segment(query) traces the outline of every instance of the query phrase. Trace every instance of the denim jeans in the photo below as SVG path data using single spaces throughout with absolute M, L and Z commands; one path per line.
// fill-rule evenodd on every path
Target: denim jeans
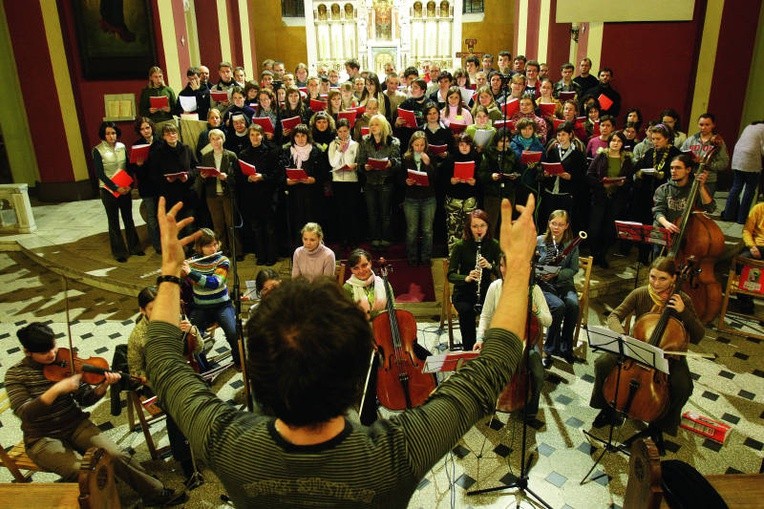
M 407 225 L 406 232 L 406 246 L 407 256 L 410 261 L 427 261 L 431 260 L 433 240 L 433 225 L 436 206 L 436 198 L 434 196 L 426 198 L 406 198 L 403 205 Z M 421 253 L 418 259 L 417 255 L 418 234 L 420 230 L 422 235 Z
M 740 224 L 745 224 L 759 179 L 762 173 L 758 172 L 745 172 L 734 169 L 733 181 L 723 213 L 722 219 L 728 221 L 735 221 Z M 740 198 L 741 191 L 743 192 L 742 201 Z
M 548 354 L 558 354 L 565 355 L 572 352 L 573 346 L 573 335 L 577 321 L 579 308 L 577 293 L 573 290 L 569 290 L 561 297 L 554 293 L 545 291 L 543 293 L 553 318 L 552 323 L 547 332 L 547 336 L 544 345 L 544 351 Z
M 230 346 L 234 363 L 238 366 L 240 365 L 240 358 L 238 346 L 238 339 L 236 325 L 235 309 L 231 302 L 226 303 L 218 306 L 204 307 L 196 306 L 191 313 L 190 320 L 199 330 L 204 331 L 213 323 L 217 322 L 219 326 L 223 329 L 226 339 Z
M 157 211 L 158 197 L 146 197 L 141 199 L 146 211 L 146 222 L 148 234 L 151 244 L 155 251 L 160 252 L 161 248 L 160 234 L 157 216 Z
M 367 184 L 364 189 L 368 214 L 369 230 L 371 240 L 388 240 L 390 236 L 391 204 L 392 200 L 393 188 L 392 182 L 379 185 L 373 185 Z

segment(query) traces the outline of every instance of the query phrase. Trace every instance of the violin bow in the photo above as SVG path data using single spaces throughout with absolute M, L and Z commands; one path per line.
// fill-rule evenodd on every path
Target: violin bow
M 69 349 L 69 356 L 70 368 L 72 369 L 72 373 L 74 373 L 74 368 L 75 364 L 74 362 L 75 354 L 73 346 L 73 342 L 72 338 L 70 316 L 70 309 L 68 297 L 68 278 L 66 275 L 62 275 L 63 280 L 64 292 L 65 313 L 67 329 L 67 333 Z

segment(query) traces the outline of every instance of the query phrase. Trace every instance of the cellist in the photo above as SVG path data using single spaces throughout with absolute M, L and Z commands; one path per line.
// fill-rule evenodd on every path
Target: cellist
M 350 253 L 347 262 L 352 274 L 350 278 L 344 283 L 343 288 L 352 300 L 365 314 L 369 322 L 387 308 L 387 293 L 382 278 L 374 274 L 372 267 L 372 257 L 365 249 L 357 248 Z M 361 423 L 365 425 L 371 425 L 377 418 L 377 407 L 376 400 L 378 360 L 375 355 L 373 365 L 370 369 L 369 383 L 366 388 L 366 396 L 359 415 Z M 393 295 L 392 288 L 389 288 L 390 295 Z
M 650 267 L 648 284 L 632 291 L 617 308 L 610 313 L 607 322 L 608 327 L 619 334 L 624 332 L 624 321 L 634 315 L 637 320 L 648 312 L 668 306 L 683 325 L 691 341 L 697 343 L 704 336 L 705 328 L 697 316 L 690 297 L 684 292 L 674 293 L 677 269 L 674 259 L 669 257 L 659 257 L 654 260 Z M 677 359 L 669 358 L 669 404 L 663 415 L 651 423 L 639 436 L 651 436 L 662 454 L 664 450 L 662 433 L 667 432 L 675 436 L 680 421 L 682 408 L 692 394 L 693 384 L 685 356 Z M 603 354 L 595 362 L 595 380 L 589 406 L 601 410 L 594 420 L 593 427 L 600 427 L 611 424 L 620 424 L 621 420 L 615 411 L 610 407 L 603 394 L 603 387 L 606 378 L 616 366 L 616 356 L 612 354 Z

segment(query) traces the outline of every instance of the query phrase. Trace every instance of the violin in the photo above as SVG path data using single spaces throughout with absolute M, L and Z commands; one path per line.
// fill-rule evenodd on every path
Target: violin
M 650 423 L 661 417 L 668 408 L 670 401 L 668 375 L 638 363 L 629 358 L 620 366 L 615 366 L 607 377 L 603 386 L 603 393 L 607 401 L 618 411 L 632 418 Z M 654 346 L 658 346 L 666 352 L 677 351 L 686 351 L 689 343 L 689 336 L 681 321 L 673 315 L 673 310 L 664 301 L 662 310 L 656 309 L 641 316 L 635 323 L 632 337 L 648 342 Z M 692 267 L 692 259 L 681 270 L 676 286 L 670 290 L 668 299 L 680 291 L 681 283 L 689 278 Z M 628 390 L 616 390 L 620 387 Z
M 127 373 L 116 371 L 112 371 L 109 367 L 107 360 L 101 357 L 90 357 L 85 359 L 78 357 L 76 349 L 70 350 L 64 347 L 59 347 L 54 361 L 50 364 L 45 365 L 43 369 L 43 373 L 46 379 L 53 382 L 58 382 L 67 378 L 75 374 L 82 374 L 81 380 L 90 385 L 97 385 L 103 383 L 105 379 L 105 373 L 111 372 L 119 374 L 122 378 L 131 379 L 140 383 L 140 379 Z
M 394 300 L 388 281 L 388 269 L 384 264 L 384 259 L 380 259 L 383 265 L 380 270 L 387 296 L 386 310 L 377 315 L 372 322 L 373 333 L 380 359 L 378 374 L 377 396 L 381 405 L 391 410 L 402 410 L 423 404 L 436 387 L 435 375 L 422 373 L 423 363 L 417 356 L 414 347 L 416 343 L 417 325 L 412 312 L 394 309 Z

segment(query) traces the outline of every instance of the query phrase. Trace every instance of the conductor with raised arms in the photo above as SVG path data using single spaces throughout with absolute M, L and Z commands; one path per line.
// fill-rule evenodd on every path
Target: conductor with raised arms
M 529 278 L 536 233 L 532 218 L 534 203 L 532 195 L 513 225 L 510 202 L 502 202 L 501 247 L 512 270 L 504 282 L 498 307 L 485 338 L 482 354 L 438 387 L 424 404 L 367 427 L 348 420 L 345 412 L 359 400 L 372 347 L 372 338 L 366 316 L 334 281 L 287 281 L 269 295 L 246 326 L 248 338 L 248 370 L 258 406 L 254 413 L 239 411 L 219 399 L 185 364 L 177 338 L 180 290 L 178 281 L 184 257 L 183 247 L 194 241 L 195 234 L 179 239 L 178 234 L 192 219 L 177 220 L 182 203 L 167 211 L 162 198 L 158 205 L 162 244 L 162 269 L 147 344 L 147 371 L 157 393 L 190 442 L 195 454 L 220 478 L 237 507 L 405 507 L 421 478 L 479 419 L 493 411 L 497 396 L 519 364 L 522 347 L 520 338 L 525 327 Z

